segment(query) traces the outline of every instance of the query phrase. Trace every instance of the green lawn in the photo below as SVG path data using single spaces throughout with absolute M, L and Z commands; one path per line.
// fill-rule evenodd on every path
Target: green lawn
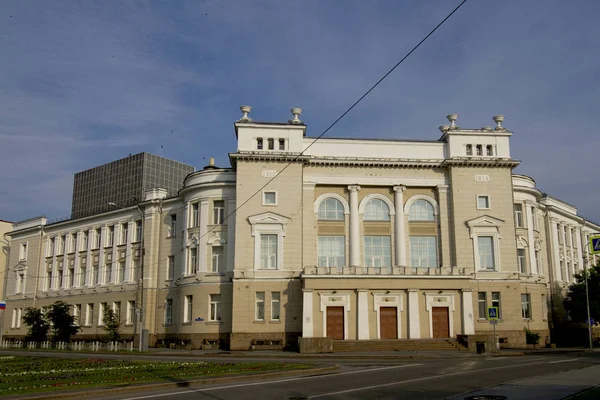
M 46 357 L 12 356 L 0 356 L 0 397 L 17 394 L 68 389 L 124 385 L 148 382 L 179 382 L 185 380 L 234 374 L 251 374 L 304 368 L 308 365 L 265 363 L 257 364 L 220 362 L 179 362 L 139 361 L 92 359 L 69 359 Z

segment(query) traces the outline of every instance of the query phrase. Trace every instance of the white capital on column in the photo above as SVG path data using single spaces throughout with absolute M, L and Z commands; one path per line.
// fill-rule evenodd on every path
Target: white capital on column
M 302 337 L 307 338 L 313 337 L 313 297 L 313 291 L 304 289 L 303 292 L 303 305 L 302 328 Z
M 527 202 L 525 204 L 527 224 L 529 258 L 529 262 L 532 274 L 538 274 L 537 261 L 535 255 L 534 237 L 533 226 L 533 218 L 534 218 L 532 210 L 532 206 Z
M 369 311 L 368 306 L 368 291 L 365 289 L 359 289 L 358 292 L 358 340 L 369 340 L 369 320 L 368 315 Z
M 462 309 L 463 313 L 462 317 L 463 323 L 463 335 L 470 335 L 474 334 L 474 325 L 473 304 L 472 291 L 470 290 L 463 289 L 462 294 Z
M 403 191 L 407 188 L 401 185 L 399 186 L 394 186 L 393 189 L 395 193 L 394 204 L 396 210 L 395 217 L 395 244 L 396 266 L 406 266 L 406 244 L 405 229 L 404 214 L 403 210 L 404 206 L 403 195 Z
M 350 195 L 350 262 L 350 266 L 359 267 L 360 265 L 360 233 L 359 223 L 358 206 L 358 191 L 360 190 L 360 186 L 356 185 L 352 185 L 348 187 Z
M 415 339 L 420 338 L 420 328 L 419 303 L 418 290 L 414 289 L 409 289 L 408 292 L 409 330 L 408 334 L 410 339 Z

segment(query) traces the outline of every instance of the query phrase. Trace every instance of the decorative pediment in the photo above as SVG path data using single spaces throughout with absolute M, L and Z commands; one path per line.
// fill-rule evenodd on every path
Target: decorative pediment
M 479 234 L 495 234 L 499 238 L 501 237 L 499 229 L 504 223 L 505 221 L 499 219 L 488 215 L 484 215 L 479 217 L 466 221 L 466 225 L 469 227 L 470 233 L 470 237 L 474 238 L 476 233 Z
M 19 262 L 14 268 L 14 269 L 17 273 L 23 271 L 27 269 L 26 265 L 23 264 Z
M 536 239 L 534 243 L 534 247 L 536 251 L 541 251 L 541 241 L 538 239 Z
M 223 232 L 214 232 L 211 236 L 207 241 L 208 244 L 212 245 L 219 244 L 221 245 L 226 243 L 226 240 L 222 233 Z
M 285 225 L 289 224 L 290 218 L 271 212 L 267 212 L 248 217 L 248 219 L 252 227 L 252 234 L 254 237 L 257 231 L 266 232 L 277 232 L 282 233 L 285 237 Z
M 523 249 L 528 247 L 528 244 L 525 238 L 521 236 L 517 236 L 517 248 Z
M 199 239 L 197 235 L 195 234 L 188 234 L 187 242 L 187 246 L 194 247 L 196 247 L 199 243 Z

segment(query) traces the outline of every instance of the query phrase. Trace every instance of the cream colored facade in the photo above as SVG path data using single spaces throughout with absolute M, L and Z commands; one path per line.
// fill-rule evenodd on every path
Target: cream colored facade
M 80 219 L 49 224 L 42 218 L 17 223 L 11 235 L 12 249 L 26 245 L 26 255 L 12 250 L 9 262 L 5 337 L 19 337 L 27 333 L 19 318 L 26 306 L 45 306 L 59 299 L 74 305 L 82 330 L 79 336 L 90 339 L 103 336 L 101 309 L 108 306 L 120 311 L 125 335 L 134 335 L 141 329 L 149 330 L 152 345 L 168 342 L 189 343 L 194 349 L 218 343 L 233 350 L 248 349 L 257 344 L 293 345 L 298 337 L 331 337 L 342 340 L 412 339 L 489 335 L 492 329 L 485 315 L 487 307 L 498 306 L 500 318 L 496 328 L 501 340 L 511 346 L 524 346 L 524 327 L 541 333 L 544 341 L 548 334 L 552 288 L 563 288 L 583 265 L 587 235 L 600 231 L 600 227 L 578 216 L 575 208 L 539 192 L 532 179 L 511 172 L 519 163 L 510 157 L 510 132 L 502 126 L 503 116 L 494 116 L 495 128 L 461 129 L 455 123 L 458 116 L 451 113 L 438 141 L 308 138 L 298 109 L 293 109 L 293 119 L 286 123 L 257 123 L 249 118 L 250 107 L 243 107 L 244 116 L 234 124 L 238 150 L 230 155 L 232 169 L 211 166 L 187 176 L 177 197 L 167 199 L 164 190 L 152 189 L 140 205 Z

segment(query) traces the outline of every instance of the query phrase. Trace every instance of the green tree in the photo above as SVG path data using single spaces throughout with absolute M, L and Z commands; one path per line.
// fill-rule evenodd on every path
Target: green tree
M 29 327 L 28 332 L 26 339 L 31 341 L 38 342 L 42 342 L 47 340 L 47 336 L 50 328 L 50 325 L 42 309 L 40 308 L 30 307 L 25 310 L 23 318 L 23 322 Z
M 53 341 L 70 342 L 71 336 L 76 334 L 80 328 L 75 325 L 75 317 L 70 312 L 70 305 L 62 301 L 57 301 L 49 306 L 46 313 L 48 321 L 51 323 L 51 328 L 53 335 Z
M 118 341 L 120 337 L 120 329 L 121 323 L 118 314 L 114 312 L 111 308 L 105 307 L 103 318 L 104 327 L 102 328 L 106 331 L 110 341 Z
M 572 321 L 585 323 L 587 318 L 586 294 L 585 285 L 585 270 L 580 273 L 575 274 L 575 282 L 569 286 L 567 295 L 564 300 L 564 306 Z M 600 263 L 587 271 L 588 277 L 588 286 L 590 310 L 590 317 L 596 321 L 600 321 Z

